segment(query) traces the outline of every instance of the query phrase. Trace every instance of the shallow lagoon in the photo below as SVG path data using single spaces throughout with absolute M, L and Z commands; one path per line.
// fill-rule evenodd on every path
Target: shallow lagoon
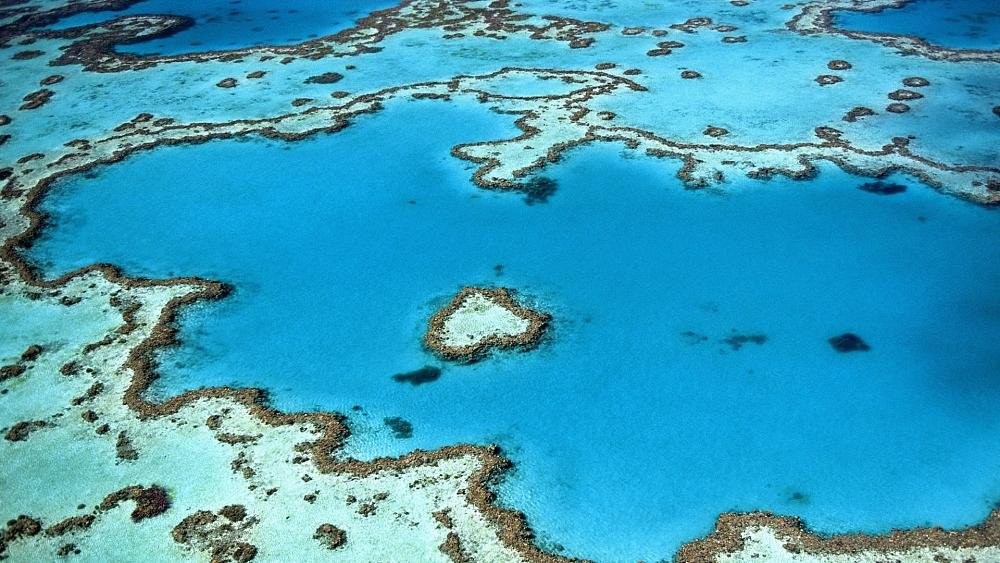
M 990 243 L 1000 225 L 1000 215 L 945 196 L 900 177 L 908 191 L 887 197 L 856 189 L 863 181 L 826 166 L 814 182 L 738 180 L 729 193 L 684 190 L 673 176 L 677 164 L 623 154 L 617 144 L 579 149 L 545 172 L 560 188 L 546 203 L 526 207 L 521 194 L 479 191 L 469 180 L 472 167 L 447 155 L 454 143 L 516 135 L 509 119 L 473 103 L 399 102 L 339 133 L 292 144 L 253 140 L 164 148 L 59 184 L 45 204 L 55 223 L 30 254 L 51 275 L 100 260 L 121 264 L 129 273 L 153 276 L 200 275 L 232 282 L 238 291 L 226 301 L 193 307 L 182 319 L 183 347 L 163 354 L 159 395 L 211 384 L 258 385 L 272 390 L 276 406 L 292 409 L 322 408 L 349 412 L 355 433 L 347 453 L 365 458 L 464 441 L 501 443 L 518 466 L 501 487 L 503 501 L 525 511 L 547 547 L 599 559 L 667 557 L 683 542 L 706 533 L 720 511 L 763 508 L 801 516 L 823 533 L 935 524 L 953 527 L 979 522 L 1000 496 L 1000 422 L 996 417 L 1000 327 L 1000 250 Z M 552 338 L 535 352 L 503 355 L 473 366 L 445 366 L 439 380 L 417 386 L 393 380 L 392 375 L 439 363 L 419 347 L 428 316 L 463 284 L 509 285 L 556 317 Z M 872 345 L 869 353 L 837 354 L 826 339 L 850 329 Z M 399 440 L 383 421 L 397 416 L 413 424 L 413 437 Z M 763 344 L 728 345 L 732 335 L 767 335 Z

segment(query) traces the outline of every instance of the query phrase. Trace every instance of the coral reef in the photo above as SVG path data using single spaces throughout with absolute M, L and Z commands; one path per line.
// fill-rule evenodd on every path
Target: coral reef
M 514 299 L 512 291 L 506 288 L 486 288 L 469 286 L 461 289 L 451 301 L 431 317 L 424 338 L 425 346 L 447 360 L 470 362 L 479 360 L 492 350 L 513 348 L 530 349 L 538 344 L 550 320 L 549 315 L 523 307 Z
M 24 354 L 0 368 L 0 386 L 7 397 L 29 393 L 52 398 L 49 409 L 5 421 L 0 453 L 7 460 L 29 453 L 54 462 L 64 457 L 48 447 L 57 440 L 99 465 L 151 469 L 153 454 L 197 444 L 190 481 L 213 488 L 221 502 L 194 505 L 197 495 L 181 481 L 137 480 L 109 483 L 96 498 L 76 498 L 99 508 L 89 514 L 42 513 L 5 505 L 10 520 L 0 536 L 0 553 L 24 559 L 68 555 L 87 548 L 83 535 L 107 532 L 119 504 L 134 502 L 131 521 L 170 524 L 178 557 L 195 552 L 220 559 L 279 558 L 285 538 L 264 535 L 268 528 L 315 545 L 314 558 L 331 549 L 359 560 L 383 560 L 399 546 L 432 545 L 414 559 L 563 560 L 539 548 L 522 514 L 497 505 L 491 484 L 511 465 L 494 446 L 459 445 L 366 462 L 336 457 L 349 431 L 337 413 L 283 413 L 269 407 L 264 391 L 223 387 L 193 391 L 157 402 L 145 393 L 156 377 L 155 351 L 177 343 L 175 315 L 193 302 L 227 296 L 229 285 L 197 278 L 150 280 L 126 276 L 113 266 L 97 265 L 45 281 L 19 254 L 40 234 L 44 219 L 36 208 L 54 182 L 156 147 L 254 135 L 294 141 L 325 132 L 334 133 L 399 98 L 447 101 L 464 97 L 511 115 L 522 134 L 514 138 L 472 142 L 454 147 L 451 154 L 476 165 L 472 176 L 479 188 L 524 191 L 526 204 L 543 203 L 555 190 L 536 173 L 576 145 L 614 141 L 637 153 L 681 161 L 680 178 L 691 187 L 714 185 L 727 175 L 811 177 L 817 161 L 829 161 L 857 174 L 880 178 L 894 171 L 908 172 L 944 192 L 987 205 L 1000 203 L 1000 171 L 994 166 L 957 163 L 901 136 L 861 142 L 824 122 L 814 123 L 814 137 L 779 143 L 753 141 L 713 125 L 684 139 L 640 127 L 597 103 L 615 96 L 643 96 L 650 75 L 622 60 L 594 64 L 595 71 L 507 67 L 488 73 L 363 90 L 352 82 L 322 101 L 288 96 L 280 113 L 205 120 L 145 112 L 96 134 L 75 133 L 46 148 L 20 148 L 17 137 L 2 150 L 18 150 L 1 166 L 0 273 L 4 295 L 57 309 L 91 307 L 115 323 L 97 336 L 57 348 L 24 341 Z M 550 40 L 566 48 L 593 49 L 613 26 L 557 16 L 532 17 L 501 0 L 488 3 L 410 0 L 366 16 L 349 29 L 299 44 L 173 55 L 138 55 L 120 52 L 115 47 L 175 33 L 194 23 L 186 18 L 163 15 L 117 17 L 104 23 L 65 29 L 44 28 L 64 17 L 89 10 L 126 8 L 136 0 L 91 0 L 41 3 L 33 0 L 0 4 L 0 41 L 12 45 L 38 41 L 40 49 L 13 48 L 10 58 L 43 69 L 29 82 L 44 87 L 22 97 L 19 110 L 46 110 L 19 114 L 9 130 L 40 128 L 40 115 L 74 97 L 45 88 L 64 82 L 74 86 L 81 70 L 103 73 L 136 72 L 172 65 L 220 65 L 204 84 L 217 96 L 234 96 L 246 89 L 289 80 L 281 69 L 313 61 L 373 54 L 389 36 L 415 30 L 448 32 L 454 38 Z M 944 558 L 1000 558 L 996 512 L 982 525 L 955 533 L 929 528 L 880 535 L 814 536 L 795 519 L 755 513 L 722 515 L 712 535 L 687 545 L 677 557 L 683 561 L 712 561 L 764 548 L 780 553 L 906 558 L 922 550 L 939 550 Z M 465 288 L 430 320 L 425 343 L 447 360 L 474 361 L 495 348 L 530 348 L 540 341 L 550 317 L 519 305 L 505 288 Z M 871 42 L 926 59 L 975 63 L 1000 61 L 995 51 L 945 49 L 913 37 L 853 32 L 834 28 L 832 13 L 840 9 L 885 9 L 898 1 L 837 2 L 791 5 L 787 27 L 797 33 Z M 487 330 L 477 338 L 449 340 L 446 321 L 475 294 L 528 325 L 515 333 Z M 639 50 L 657 57 L 693 50 L 704 35 L 736 31 L 703 15 L 669 27 L 692 41 L 662 41 Z M 492 80 L 540 79 L 572 86 L 547 95 L 520 96 L 488 87 Z M 905 112 L 930 80 L 911 75 L 889 97 L 888 113 Z M 838 353 L 870 349 L 859 336 L 847 332 L 829 340 Z M 418 386 L 438 379 L 440 368 L 427 367 L 391 379 Z M 667 34 L 666 30 L 626 26 L 623 41 L 643 42 Z M 375 522 L 393 532 L 383 547 L 366 540 L 364 522 Z M 859 104 L 838 121 L 845 130 L 876 111 Z M 733 348 L 764 341 L 763 335 L 732 335 L 723 341 Z M 327 72 L 304 79 L 312 85 L 341 81 L 341 73 Z M 889 184 L 874 181 L 858 188 L 877 194 L 899 193 Z M 851 100 L 836 116 L 855 103 L 882 107 L 884 89 L 876 97 Z M 838 59 L 825 63 L 831 71 L 851 70 L 850 62 Z M 412 433 L 401 418 L 390 425 L 397 436 Z M 363 514 L 342 501 L 347 496 L 363 499 Z M 708 68 L 709 79 L 681 86 L 700 89 L 719 73 Z M 150 526 L 136 526 L 129 534 L 154 534 Z M 66 71 L 53 75 L 45 54 Z M 699 71 L 684 69 L 681 78 L 703 78 Z M 723 36 L 724 43 L 741 43 L 745 36 Z M 0 115 L 0 126 L 11 126 L 11 116 Z M 291 524 L 272 516 L 287 511 Z M 1000 117 L 1000 106 L 985 109 Z

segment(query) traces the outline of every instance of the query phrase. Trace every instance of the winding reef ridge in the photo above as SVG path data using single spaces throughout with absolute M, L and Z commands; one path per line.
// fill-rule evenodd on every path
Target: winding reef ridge
M 581 7 L 572 2 L 453 0 L 408 0 L 360 18 L 355 25 L 295 44 L 246 47 L 228 51 L 136 54 L 128 46 L 198 27 L 190 16 L 169 14 L 117 15 L 114 11 L 143 6 L 139 0 L 0 0 L 0 285 L 0 522 L 0 559 L 39 560 L 73 556 L 87 560 L 342 560 L 563 561 L 589 553 L 562 554 L 556 537 L 540 542 L 517 504 L 498 501 L 496 488 L 514 466 L 500 447 L 470 442 L 361 461 L 343 453 L 351 433 L 345 412 L 287 412 L 272 407 L 266 390 L 240 385 L 194 389 L 164 398 L 150 392 L 162 374 L 158 354 L 181 344 L 178 315 L 240 291 L 239 282 L 190 276 L 138 277 L 120 264 L 95 264 L 54 276 L 27 256 L 55 219 L 39 211 L 56 184 L 162 147 L 257 137 L 293 143 L 341 132 L 394 107 L 411 102 L 476 105 L 512 121 L 519 135 L 455 144 L 450 156 L 469 165 L 472 182 L 483 191 L 527 193 L 526 203 L 546 200 L 555 188 L 529 201 L 539 173 L 554 169 L 570 149 L 601 144 L 621 145 L 625 155 L 665 161 L 685 188 L 723 194 L 739 191 L 746 178 L 810 180 L 828 165 L 867 179 L 910 176 L 938 191 L 984 207 L 1000 206 L 1000 98 L 1000 51 L 955 49 L 914 36 L 840 30 L 833 15 L 842 10 L 875 12 L 903 7 L 908 0 L 728 1 L 682 0 L 641 12 L 628 2 Z M 662 557 L 685 561 L 1000 561 L 1000 508 L 976 526 L 946 530 L 933 525 L 883 533 L 819 534 L 795 517 L 743 510 L 719 514 L 715 529 Z M 505 288 L 486 289 L 475 282 L 425 321 L 427 347 L 445 359 L 476 360 L 489 348 L 535 347 L 553 317 L 524 307 Z M 503 323 L 463 340 L 447 327 L 474 299 Z M 777 65 L 752 47 L 768 41 L 788 49 L 795 63 Z M 62 29 L 54 23 L 92 11 L 108 19 Z M 561 186 L 559 197 L 573 198 L 573 186 Z

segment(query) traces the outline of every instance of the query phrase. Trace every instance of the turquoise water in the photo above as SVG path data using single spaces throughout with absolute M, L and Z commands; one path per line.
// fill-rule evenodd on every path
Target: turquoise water
M 355 433 L 346 453 L 364 458 L 462 442 L 499 442 L 518 466 L 501 486 L 502 501 L 525 511 L 547 547 L 602 560 L 669 557 L 681 543 L 707 533 L 720 511 L 766 509 L 800 516 L 821 532 L 878 531 L 933 523 L 953 528 L 980 521 L 1000 497 L 1000 421 L 994 411 L 1000 396 L 1000 296 L 1000 249 L 990 242 L 1000 227 L 1000 214 L 937 193 L 903 176 L 889 178 L 908 189 L 892 196 L 858 190 L 865 181 L 827 166 L 810 182 L 735 180 L 726 191 L 685 191 L 674 177 L 679 164 L 624 153 L 618 144 L 581 148 L 543 172 L 559 186 L 547 203 L 526 206 L 521 194 L 484 192 L 470 184 L 471 165 L 448 156 L 452 144 L 517 135 L 508 117 L 472 102 L 396 102 L 340 133 L 291 144 L 254 139 L 162 148 L 57 184 L 44 205 L 54 221 L 29 256 L 51 276 L 98 260 L 120 264 L 130 273 L 150 276 L 201 275 L 235 284 L 232 298 L 190 308 L 180 320 L 184 346 L 162 353 L 158 396 L 210 384 L 256 385 L 272 390 L 275 406 L 290 409 L 321 408 L 348 412 Z M 526 301 L 554 314 L 552 337 L 534 352 L 502 355 L 472 366 L 444 365 L 421 349 L 420 338 L 429 315 L 466 284 L 499 284 L 517 288 Z M 869 352 L 837 354 L 826 340 L 850 330 L 872 346 Z M 430 365 L 442 368 L 441 378 L 415 387 L 392 376 Z M 384 421 L 395 416 L 412 424 L 412 438 L 397 438 Z M 735 348 L 725 340 L 742 334 L 767 338 Z
M 166 37 L 120 47 L 122 51 L 140 54 L 157 54 L 170 55 L 211 50 L 227 50 L 253 46 L 291 44 L 334 33 L 373 11 L 395 5 L 391 0 L 298 0 L 286 3 L 275 3 L 252 0 L 245 2 L 234 2 L 230 0 L 200 0 L 196 2 L 173 0 L 145 0 L 121 11 L 85 12 L 62 20 L 52 27 L 60 29 L 101 22 L 124 15 L 163 14 L 186 16 L 194 20 L 194 26 Z
M 845 11 L 837 12 L 836 23 L 841 28 L 860 31 L 912 35 L 920 37 L 932 44 L 952 48 L 993 50 L 1000 49 L 1000 15 L 996 0 L 917 0 L 906 3 L 902 8 L 888 9 L 876 14 L 872 13 Z

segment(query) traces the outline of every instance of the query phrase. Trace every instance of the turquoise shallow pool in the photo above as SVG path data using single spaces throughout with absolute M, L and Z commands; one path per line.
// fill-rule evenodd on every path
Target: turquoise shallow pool
M 547 548 L 598 559 L 669 557 L 681 543 L 705 534 L 721 511 L 763 509 L 801 516 L 820 532 L 869 531 L 933 524 L 957 527 L 980 521 L 1000 497 L 1000 424 L 994 410 L 1000 395 L 1000 297 L 1000 250 L 991 242 L 1000 226 L 1000 214 L 937 193 L 903 176 L 888 179 L 907 188 L 902 194 L 878 195 L 857 188 L 866 181 L 826 166 L 812 182 L 735 180 L 723 191 L 687 191 L 674 177 L 678 164 L 636 156 L 613 144 L 577 149 L 542 173 L 559 186 L 547 202 L 526 206 L 522 194 L 482 192 L 469 181 L 472 166 L 447 154 L 454 143 L 516 135 L 510 119 L 471 102 L 399 102 L 339 133 L 291 144 L 254 140 L 164 148 L 57 183 L 44 207 L 54 222 L 29 255 L 50 276 L 97 261 L 118 263 L 130 274 L 158 277 L 198 275 L 231 282 L 237 290 L 228 300 L 191 307 L 181 318 L 183 346 L 162 353 L 157 396 L 209 385 L 256 385 L 272 390 L 275 406 L 290 409 L 318 408 L 348 412 L 355 434 L 345 454 L 364 458 L 462 442 L 498 442 L 518 465 L 501 486 L 502 502 L 524 510 Z M 526 301 L 555 315 L 552 337 L 533 353 L 501 355 L 472 366 L 444 365 L 422 349 L 419 341 L 429 315 L 466 284 L 498 284 L 518 289 Z M 415 387 L 391 376 L 427 365 L 443 367 L 441 379 Z M 837 353 L 826 340 L 850 330 L 872 346 L 868 352 Z M 412 438 L 398 439 L 383 420 L 394 416 L 413 424 Z

